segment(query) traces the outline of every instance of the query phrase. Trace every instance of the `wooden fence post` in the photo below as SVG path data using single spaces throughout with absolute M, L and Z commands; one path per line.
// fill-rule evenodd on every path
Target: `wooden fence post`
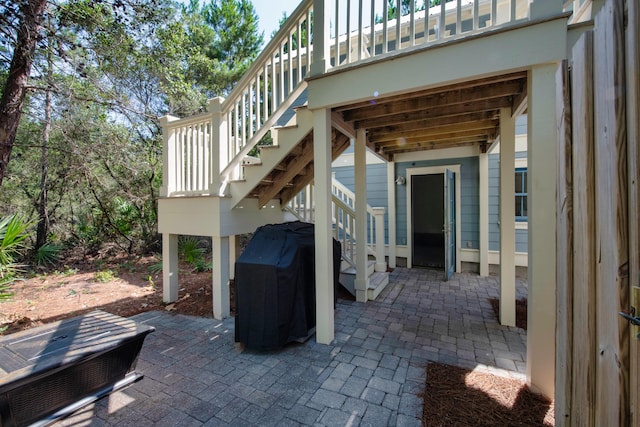
M 556 91 L 559 132 L 558 156 L 557 203 L 558 220 L 557 225 L 557 299 L 556 368 L 555 415 L 556 425 L 560 427 L 571 425 L 571 370 L 573 354 L 573 342 L 572 338 L 573 326 L 572 320 L 573 310 L 573 264 L 572 260 L 573 252 L 573 198 L 572 175 L 571 107 L 569 74 L 567 61 L 565 60 L 555 76 L 558 87 Z
M 595 19 L 594 44 L 594 103 L 596 107 L 595 122 L 596 234 L 597 362 L 597 392 L 595 402 L 596 425 L 629 425 L 629 323 L 619 316 L 618 311 L 629 309 L 628 228 L 628 201 L 625 78 L 624 53 L 624 0 L 608 0 Z
M 632 304 L 636 310 L 636 315 L 640 314 L 640 260 L 640 232 L 638 220 L 640 216 L 640 85 L 638 79 L 638 70 L 640 70 L 640 5 L 637 0 L 627 0 L 626 5 L 627 14 L 626 43 L 626 76 L 628 159 L 629 211 L 629 267 L 631 282 Z M 636 336 L 640 331 L 637 327 L 631 331 L 630 378 L 631 401 L 630 402 L 632 425 L 636 427 L 640 427 L 640 341 Z
M 574 285 L 573 304 L 573 355 L 572 370 L 571 423 L 593 427 L 595 406 L 596 368 L 596 298 L 595 205 L 594 143 L 593 58 L 593 33 L 586 33 L 579 40 L 573 50 L 572 87 L 573 104 L 572 109 L 574 127 L 573 132 L 573 183 L 574 187 L 573 200 L 574 215 L 573 220 L 574 257 L 573 262 L 573 281 Z

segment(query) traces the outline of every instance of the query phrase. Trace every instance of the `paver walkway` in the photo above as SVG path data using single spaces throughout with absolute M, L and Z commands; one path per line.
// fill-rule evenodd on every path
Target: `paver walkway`
M 442 273 L 438 271 L 396 268 L 392 274 L 390 284 L 375 302 L 365 304 L 338 300 L 335 318 L 335 342 L 330 346 L 317 344 L 313 338 L 304 344 L 294 344 L 275 352 L 262 353 L 240 349 L 234 342 L 234 319 L 222 321 L 160 312 L 150 312 L 137 315 L 132 319 L 155 326 L 157 331 L 147 337 L 136 369 L 145 375 L 144 379 L 89 406 L 65 420 L 60 425 L 175 426 L 287 426 L 310 425 L 343 426 L 420 426 L 422 410 L 421 392 L 425 381 L 425 366 L 430 360 L 472 368 L 483 365 L 505 369 L 517 376 L 525 372 L 526 334 L 522 329 L 499 326 L 487 298 L 498 296 L 498 278 L 483 278 L 470 274 L 457 274 L 448 282 L 441 282 Z M 518 297 L 526 296 L 526 285 L 518 280 Z

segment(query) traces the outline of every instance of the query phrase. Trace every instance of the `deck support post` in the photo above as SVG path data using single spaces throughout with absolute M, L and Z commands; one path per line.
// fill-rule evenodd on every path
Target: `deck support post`
M 559 64 L 553 63 L 534 67 L 529 71 L 527 81 L 528 107 L 528 280 L 527 378 L 527 382 L 535 390 L 553 399 L 554 393 L 556 309 L 556 192 L 558 130 L 556 108 L 556 72 Z
M 229 248 L 229 237 L 225 236 L 212 236 L 213 256 L 213 281 L 212 286 L 213 314 L 214 318 L 221 320 L 230 316 L 230 296 L 229 281 L 230 277 L 229 270 L 230 263 Z
M 515 326 L 515 302 L 516 296 L 515 287 L 515 205 L 514 201 L 515 189 L 515 119 L 511 116 L 511 108 L 501 108 L 500 113 L 500 203 L 499 207 L 500 233 L 500 323 L 505 326 Z
M 235 235 L 229 235 L 229 246 L 230 250 L 229 257 L 229 279 L 231 280 L 235 279 L 235 263 L 240 253 L 240 239 Z
M 388 264 L 390 268 L 396 268 L 397 263 L 396 256 L 397 235 L 396 226 L 396 211 L 395 202 L 396 198 L 395 167 L 395 162 L 391 161 L 387 163 L 387 179 L 388 201 L 387 205 L 388 207 L 388 237 L 389 235 L 388 244 Z
M 178 235 L 174 234 L 162 233 L 162 263 L 163 285 L 163 302 L 167 303 L 176 301 L 178 297 Z
M 321 344 L 330 344 L 333 340 L 335 335 L 334 326 L 334 300 L 332 219 L 331 212 L 332 201 L 331 186 L 331 165 L 332 161 L 331 144 L 331 109 L 321 109 L 313 112 L 314 170 L 315 194 L 315 246 L 316 312 L 316 341 Z
M 481 277 L 485 277 L 489 275 L 488 251 L 489 231 L 488 229 L 489 225 L 489 203 L 488 160 L 488 153 L 484 152 L 479 154 L 479 273 Z
M 355 197 L 356 227 L 355 233 L 356 239 L 356 273 L 355 284 L 356 300 L 359 302 L 367 302 L 367 291 L 369 282 L 368 275 L 368 265 L 367 222 L 366 171 L 366 129 L 358 129 L 356 133 L 356 138 L 354 150 Z

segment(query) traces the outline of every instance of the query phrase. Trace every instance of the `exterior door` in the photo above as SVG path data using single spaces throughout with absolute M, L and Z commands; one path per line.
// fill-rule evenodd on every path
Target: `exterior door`
M 445 240 L 445 280 L 449 280 L 454 272 L 456 263 L 456 237 L 455 220 L 456 216 L 455 209 L 455 173 L 448 168 L 445 173 L 444 182 L 444 218 L 445 220 L 443 229 Z
M 445 269 L 445 259 L 444 254 L 446 249 L 444 241 L 444 179 L 444 173 L 436 173 L 432 174 L 418 175 L 412 177 L 411 181 L 412 213 L 412 265 L 418 267 Z

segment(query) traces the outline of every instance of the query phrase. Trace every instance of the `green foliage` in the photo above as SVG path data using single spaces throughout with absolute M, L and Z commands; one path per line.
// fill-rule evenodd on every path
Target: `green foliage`
M 414 12 L 421 11 L 428 7 L 428 8 L 441 5 L 441 0 L 413 0 L 414 6 Z M 397 15 L 397 4 L 396 0 L 387 0 L 387 20 L 396 19 Z M 400 9 L 401 16 L 404 16 L 410 14 L 411 8 L 411 0 L 402 0 L 400 5 L 401 11 Z M 376 14 L 376 23 L 380 23 L 383 22 L 383 17 Z M 446 0 L 446 4 L 447 3 L 454 0 Z
M 181 54 L 185 61 L 190 66 L 185 76 L 201 91 L 209 98 L 228 94 L 236 81 L 240 79 L 258 53 L 264 37 L 258 31 L 258 18 L 250 0 L 210 0 L 201 4 L 198 0 L 192 0 L 182 11 L 182 17 L 184 21 L 183 32 L 180 36 L 186 48 Z M 192 55 L 185 59 L 184 55 Z
M 94 276 L 94 280 L 97 282 L 106 283 L 116 279 L 117 278 L 117 274 L 115 271 L 111 270 L 102 270 L 97 272 L 96 272 Z
M 200 272 L 211 271 L 213 267 L 211 262 L 206 262 L 206 261 L 203 256 L 203 258 L 199 259 L 194 263 L 193 262 L 194 271 L 196 272 Z
M 162 260 L 160 256 L 158 256 L 159 260 L 153 264 L 151 264 L 148 268 L 148 272 L 152 274 L 159 274 L 161 273 L 163 269 L 163 265 Z
M 15 281 L 20 270 L 20 266 L 17 262 L 17 258 L 25 251 L 25 241 L 30 224 L 18 215 L 11 215 L 0 219 L 0 302 L 11 298 L 10 285 Z
M 10 165 L 0 193 L 0 216 L 19 211 L 28 220 L 41 220 L 43 215 L 37 209 L 43 189 L 47 190 L 47 219 L 53 241 L 94 253 L 108 245 L 130 253 L 147 253 L 158 248 L 157 217 L 157 200 L 162 178 L 162 139 L 157 118 L 165 114 L 190 115 L 205 106 L 207 97 L 226 95 L 258 54 L 262 41 L 254 8 L 249 0 L 209 0 L 182 5 L 171 0 L 69 0 L 48 3 L 47 23 L 34 56 L 34 77 L 28 83 L 33 89 L 26 98 Z M 0 93 L 4 87 L 15 36 L 18 9 L 12 6 L 4 22 L 11 24 L 0 37 Z M 50 264 L 59 253 L 55 245 L 46 245 L 34 252 L 36 264 Z M 48 167 L 46 180 L 40 179 L 43 168 L 43 136 L 48 127 Z M 47 92 L 52 99 L 51 120 L 45 120 L 44 108 Z M 10 4 L 0 3 L 0 12 Z
M 58 262 L 60 253 L 64 247 L 64 245 L 47 242 L 35 251 L 35 257 L 34 255 L 36 265 L 41 266 L 49 265 L 53 265 Z
M 179 240 L 178 248 L 178 252 L 181 259 L 185 262 L 195 266 L 198 262 L 202 262 L 204 258 L 205 250 L 201 245 L 200 239 L 192 236 L 182 236 Z

